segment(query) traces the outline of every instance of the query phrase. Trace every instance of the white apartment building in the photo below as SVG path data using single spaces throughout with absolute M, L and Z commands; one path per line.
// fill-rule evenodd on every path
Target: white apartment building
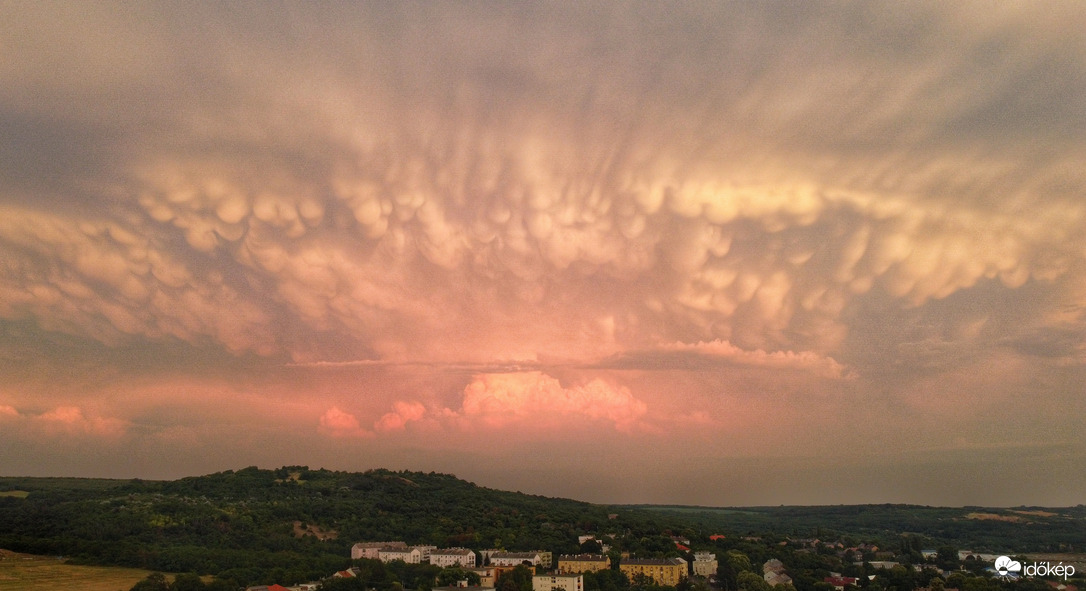
M 378 559 L 384 562 L 391 562 L 397 560 L 401 560 L 406 563 L 411 564 L 422 564 L 422 552 L 417 548 L 411 548 L 387 547 L 379 550 Z
M 583 576 L 579 574 L 575 575 L 559 575 L 537 575 L 533 576 L 533 591 L 584 591 Z
M 463 548 L 450 548 L 446 549 L 435 549 L 430 552 L 430 564 L 442 567 L 456 566 L 473 567 L 476 565 L 476 558 L 475 554 L 472 550 Z
M 406 543 L 399 541 L 389 541 L 387 542 L 360 542 L 353 545 L 351 551 L 351 559 L 358 559 L 365 558 L 372 559 L 379 559 L 379 551 L 383 548 L 407 548 Z
M 693 571 L 695 575 L 703 577 L 709 577 L 715 575 L 718 569 L 718 562 L 715 554 L 707 552 L 697 552 L 694 554 Z

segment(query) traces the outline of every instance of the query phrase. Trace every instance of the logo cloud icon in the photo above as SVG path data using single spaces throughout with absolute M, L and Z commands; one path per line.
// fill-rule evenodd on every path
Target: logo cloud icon
M 1021 572 L 1022 566 L 1020 562 L 1013 560 L 1007 556 L 1000 556 L 995 560 L 994 567 L 1000 576 L 1007 576 L 1010 574 L 1016 574 Z

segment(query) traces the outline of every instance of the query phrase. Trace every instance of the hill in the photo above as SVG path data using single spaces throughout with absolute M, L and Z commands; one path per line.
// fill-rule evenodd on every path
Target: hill
M 250 468 L 170 481 L 0 477 L 0 548 L 42 555 L 70 557 L 73 562 L 214 575 L 240 582 L 313 580 L 350 565 L 350 546 L 362 540 L 401 540 L 410 544 L 552 551 L 555 555 L 580 551 L 579 534 L 608 535 L 613 548 L 639 556 L 679 554 L 671 535 L 689 539 L 692 548 L 723 552 L 741 546 L 752 559 L 771 555 L 769 548 L 799 537 L 855 543 L 874 542 L 907 558 L 920 556 L 919 549 L 945 546 L 1000 553 L 1083 551 L 1086 546 L 1086 507 L 1058 509 L 1023 508 L 1011 509 L 943 508 L 891 505 L 725 508 L 603 505 L 488 489 L 446 474 L 373 470 L 359 474 L 294 466 L 270 470 Z M 747 536 L 764 539 L 757 547 L 741 540 Z

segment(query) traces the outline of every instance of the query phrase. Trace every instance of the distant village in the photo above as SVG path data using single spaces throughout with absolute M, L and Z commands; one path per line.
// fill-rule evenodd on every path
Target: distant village
M 795 591 L 789 565 L 777 558 L 770 558 L 761 565 L 761 579 L 757 580 L 757 565 L 751 565 L 745 554 L 727 551 L 726 561 L 738 560 L 742 573 L 736 586 L 730 586 L 720 576 L 722 569 L 715 552 L 690 550 L 690 539 L 672 537 L 677 552 L 689 557 L 640 558 L 617 552 L 591 534 L 579 537 L 579 544 L 596 541 L 601 552 L 553 556 L 552 552 L 543 550 L 512 552 L 496 549 L 478 550 L 407 544 L 401 541 L 358 542 L 351 549 L 351 560 L 375 560 L 383 563 L 402 562 L 409 565 L 430 564 L 460 577 L 450 585 L 434 586 L 430 591 L 499 591 L 504 576 L 514 571 L 527 569 L 531 577 L 531 591 L 585 591 L 585 575 L 602 571 L 617 571 L 626 577 L 633 587 L 662 591 Z M 890 578 L 911 572 L 923 575 L 929 586 L 916 587 L 914 591 L 981 591 L 947 586 L 948 581 L 964 580 L 963 574 L 994 573 L 993 564 L 999 555 L 962 550 L 948 556 L 946 550 L 922 550 L 923 563 L 904 564 L 895 560 L 895 552 L 881 550 L 874 543 L 846 547 L 842 542 L 825 542 L 815 539 L 790 539 L 778 544 L 792 546 L 797 554 L 830 553 L 870 573 L 862 577 L 831 571 L 813 586 L 819 591 L 858 591 L 868 589 L 891 591 L 895 588 L 876 583 L 880 576 Z M 312 582 L 286 587 L 278 585 L 248 587 L 245 591 L 318 591 L 333 587 L 328 581 L 359 577 L 363 571 L 357 566 L 333 573 L 324 582 Z M 1038 591 L 1079 591 L 1077 586 L 1059 581 L 1042 581 Z M 761 538 L 745 537 L 747 543 L 761 542 Z M 957 563 L 957 568 L 948 568 L 948 561 Z M 725 536 L 710 536 L 715 541 Z

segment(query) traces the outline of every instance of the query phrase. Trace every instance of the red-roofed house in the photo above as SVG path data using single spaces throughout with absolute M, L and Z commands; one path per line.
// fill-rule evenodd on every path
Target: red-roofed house
M 846 586 L 857 586 L 857 578 L 851 577 L 836 576 L 834 577 L 828 577 L 824 578 L 824 582 L 829 583 L 838 591 L 843 591 Z

